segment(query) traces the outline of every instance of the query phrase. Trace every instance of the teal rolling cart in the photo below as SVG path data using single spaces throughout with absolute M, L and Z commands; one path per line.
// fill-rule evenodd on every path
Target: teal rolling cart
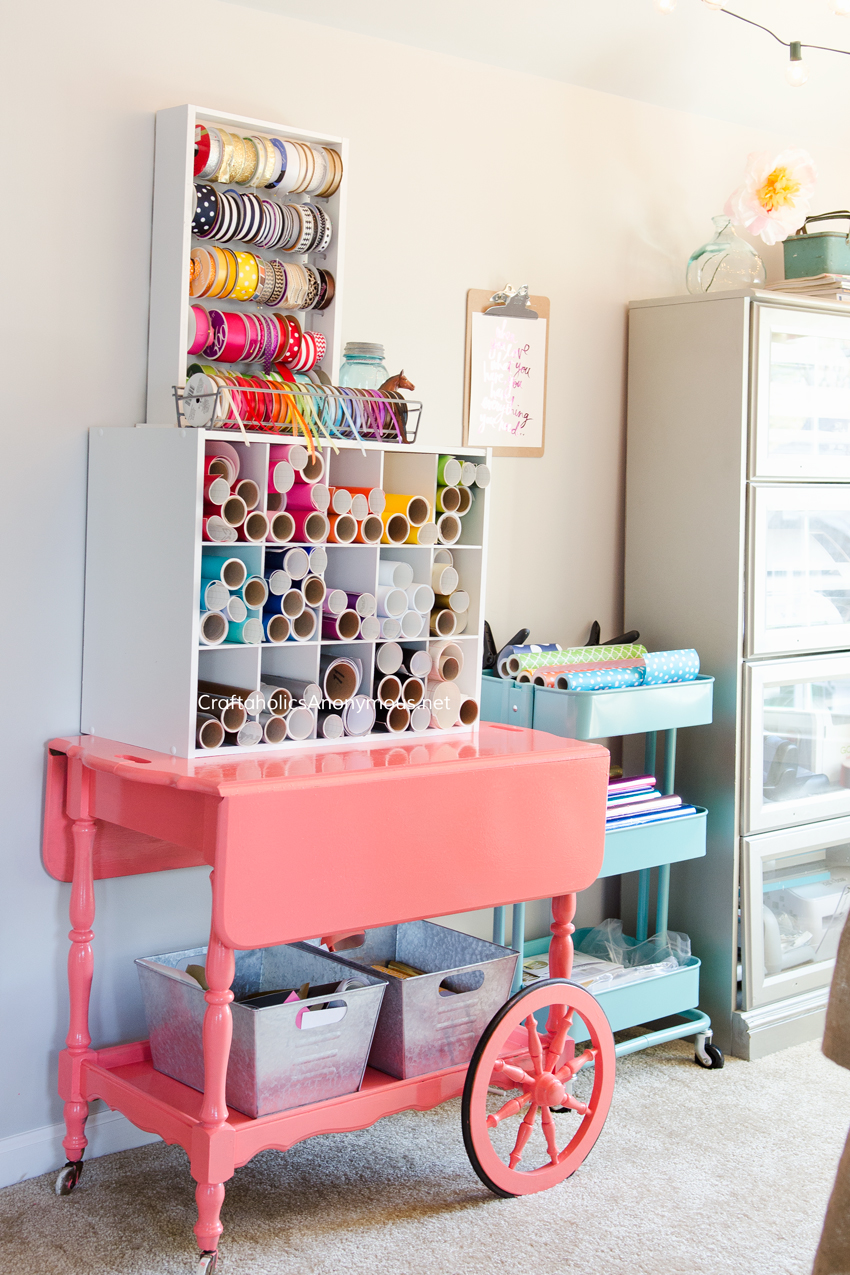
M 657 774 L 656 755 L 658 731 L 666 734 L 661 789 L 666 795 L 674 791 L 677 730 L 711 722 L 714 677 L 701 675 L 692 682 L 601 691 L 561 691 L 514 682 L 486 673 L 482 676 L 481 719 L 540 729 L 560 736 L 588 740 L 645 733 L 645 773 Z M 678 969 L 619 987 L 615 986 L 594 991 L 614 1031 L 674 1017 L 675 1023 L 617 1043 L 616 1052 L 620 1056 L 678 1038 L 694 1036 L 696 1061 L 705 1068 L 723 1067 L 723 1055 L 711 1042 L 711 1020 L 698 1009 L 700 960 L 694 957 Z M 698 808 L 697 813 L 668 821 L 607 832 L 601 877 L 638 872 L 637 929 L 633 944 L 649 937 L 652 867 L 658 870 L 653 933 L 667 928 L 671 864 L 706 855 L 706 809 Z M 548 949 L 549 937 L 524 942 L 525 903 L 513 907 L 513 946 L 528 956 L 544 954 Z M 494 942 L 505 943 L 505 908 L 494 909 Z M 574 936 L 579 942 L 588 931 L 579 929 Z M 522 974 L 518 965 L 516 991 Z

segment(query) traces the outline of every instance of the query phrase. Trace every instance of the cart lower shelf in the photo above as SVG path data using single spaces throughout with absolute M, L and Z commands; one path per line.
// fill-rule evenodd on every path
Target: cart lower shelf
M 382 1117 L 410 1109 L 427 1110 L 462 1094 L 469 1064 L 401 1081 L 368 1067 L 359 1092 L 255 1118 L 230 1109 L 224 1128 L 217 1135 L 227 1158 L 238 1168 L 264 1149 L 286 1150 L 311 1136 L 367 1128 Z M 155 1070 L 147 1040 L 97 1051 L 82 1064 L 83 1091 L 88 1101 L 98 1098 L 127 1117 L 136 1126 L 163 1138 L 167 1143 L 180 1144 L 193 1159 L 209 1136 L 199 1120 L 204 1094 Z

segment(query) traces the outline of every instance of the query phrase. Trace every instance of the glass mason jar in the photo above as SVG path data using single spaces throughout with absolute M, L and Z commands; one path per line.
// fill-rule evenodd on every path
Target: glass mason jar
M 714 238 L 694 251 L 688 261 L 686 271 L 686 282 L 689 293 L 694 294 L 763 285 L 767 279 L 764 264 L 754 248 L 735 233 L 729 216 L 713 216 L 712 221 L 716 232 Z
M 350 342 L 345 345 L 343 361 L 340 371 L 339 384 L 344 387 L 368 389 L 378 389 L 390 376 L 384 363 L 385 351 L 381 344 L 362 342 Z

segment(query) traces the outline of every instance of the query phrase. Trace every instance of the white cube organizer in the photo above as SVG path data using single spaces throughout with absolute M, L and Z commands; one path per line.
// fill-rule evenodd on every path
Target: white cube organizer
M 209 553 L 242 558 L 251 575 L 264 575 L 268 550 L 291 546 L 239 542 L 226 545 L 202 543 L 204 449 L 208 438 L 227 441 L 240 453 L 240 477 L 254 478 L 262 493 L 260 508 L 266 510 L 270 445 L 283 439 L 253 432 L 244 441 L 238 432 L 136 426 L 90 430 L 84 665 L 81 729 L 85 732 L 182 757 L 259 753 L 303 747 L 302 741 L 248 748 L 225 745 L 213 752 L 195 747 L 198 679 L 256 690 L 265 674 L 319 682 L 321 654 L 349 655 L 362 660 L 364 670 L 360 693 L 370 695 L 382 674 L 375 675 L 375 655 L 382 642 L 322 640 L 320 630 L 312 641 L 254 645 L 227 642 L 218 646 L 201 646 L 199 635 L 202 554 Z M 323 448 L 328 485 L 382 488 L 389 493 L 423 496 L 433 509 L 436 496 L 438 453 L 402 446 L 338 442 L 338 451 Z M 470 596 L 467 628 L 455 638 L 463 653 L 463 667 L 456 681 L 463 694 L 478 701 L 482 650 L 489 491 L 473 486 L 473 506 L 463 518 L 460 540 L 450 547 L 461 588 Z M 404 559 L 413 567 L 414 583 L 430 584 L 435 553 L 446 546 L 327 544 L 326 585 L 353 593 L 377 591 L 380 558 Z M 438 641 L 425 632 L 417 641 L 400 640 L 407 647 L 433 650 Z M 490 456 L 481 450 L 461 449 L 450 453 L 487 464 Z M 379 736 L 387 741 L 412 738 L 407 734 Z M 333 747 L 337 741 L 319 740 L 320 745 Z

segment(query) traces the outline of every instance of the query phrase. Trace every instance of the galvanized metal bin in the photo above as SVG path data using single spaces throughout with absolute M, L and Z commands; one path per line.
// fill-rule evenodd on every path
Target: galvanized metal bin
M 485 1027 L 509 996 L 518 954 L 509 949 L 423 920 L 368 930 L 363 946 L 346 951 L 341 958 L 354 970 L 383 978 L 387 986 L 369 1058 L 369 1065 L 401 1080 L 468 1062 Z M 370 966 L 396 959 L 428 973 L 405 979 L 378 974 Z
M 383 979 L 369 971 L 360 971 L 369 986 L 262 1008 L 236 1003 L 242 997 L 257 992 L 341 982 L 353 972 L 337 958 L 304 943 L 235 952 L 234 1002 L 231 1006 L 233 1031 L 226 1086 L 226 1104 L 253 1118 L 357 1091 L 361 1083 L 385 988 Z M 187 964 L 205 964 L 205 946 L 136 960 L 147 1020 L 153 1064 L 157 1070 L 200 1091 L 204 1085 L 202 1026 L 206 1003 L 202 987 L 183 973 Z

